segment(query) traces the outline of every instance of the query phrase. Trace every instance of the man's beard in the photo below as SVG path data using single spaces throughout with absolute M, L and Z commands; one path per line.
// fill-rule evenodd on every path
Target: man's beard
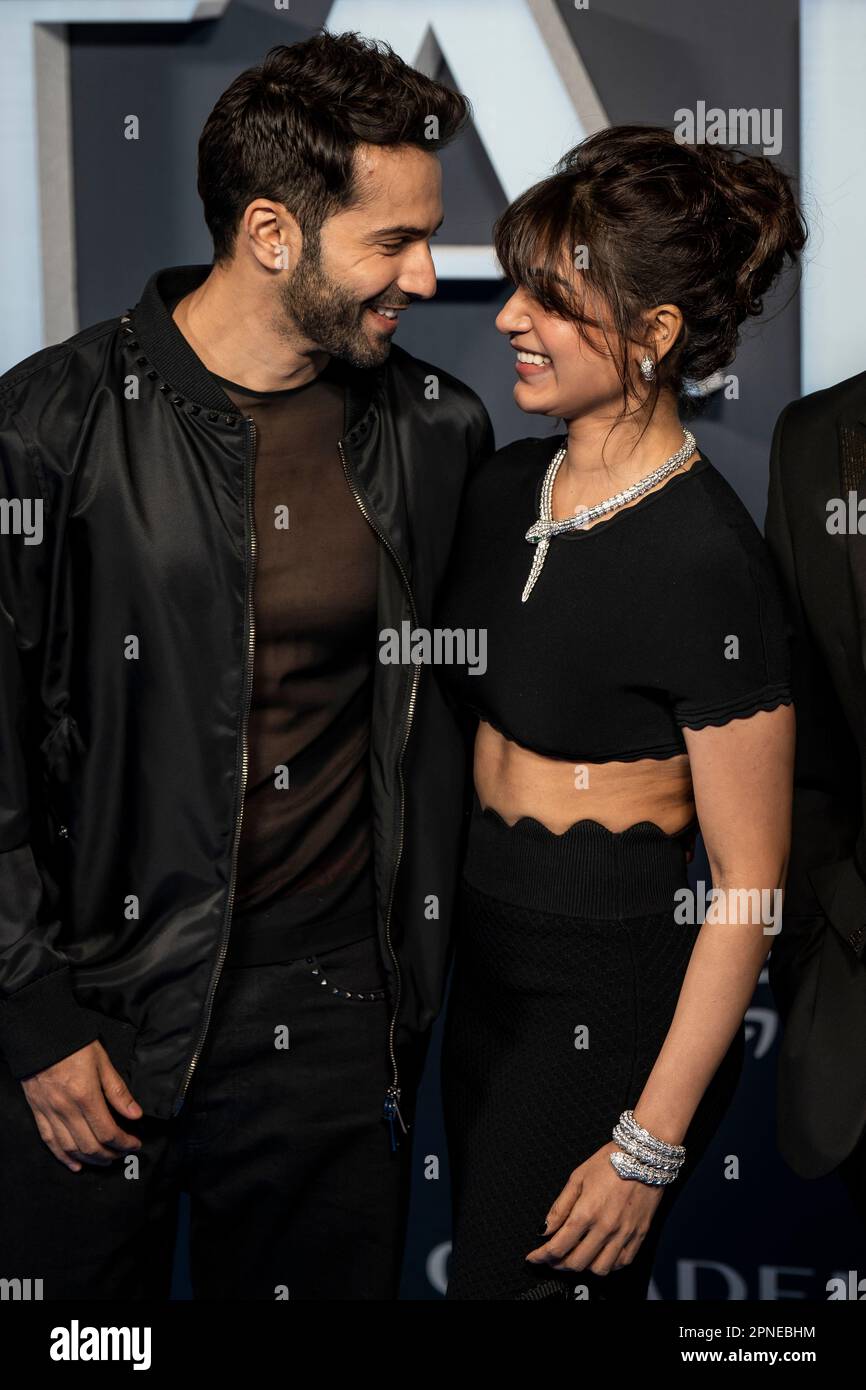
M 364 304 L 360 303 L 336 282 L 328 278 L 322 267 L 319 239 L 305 235 L 302 254 L 292 277 L 282 282 L 279 289 L 281 314 L 275 326 L 282 335 L 296 341 L 298 331 L 319 349 L 356 367 L 367 368 L 378 366 L 388 358 L 390 345 L 389 338 L 383 333 L 378 342 L 371 341 L 363 326 Z

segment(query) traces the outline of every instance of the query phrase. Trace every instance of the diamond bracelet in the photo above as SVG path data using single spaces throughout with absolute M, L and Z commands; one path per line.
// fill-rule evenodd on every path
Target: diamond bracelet
M 611 1163 L 621 1177 L 639 1180 L 651 1185 L 666 1185 L 674 1181 L 685 1159 L 686 1151 L 684 1146 L 670 1144 L 656 1137 L 635 1120 L 633 1111 L 627 1109 L 621 1115 L 611 1137 L 622 1147 L 609 1155 Z
M 635 1138 L 626 1131 L 619 1123 L 613 1130 L 613 1138 L 621 1147 L 637 1159 L 659 1168 L 672 1171 L 676 1173 L 684 1160 L 660 1156 L 657 1150 Z
M 620 1176 L 625 1179 L 637 1179 L 649 1185 L 668 1185 L 676 1179 L 677 1173 L 667 1173 L 660 1169 L 640 1162 L 629 1154 L 618 1151 L 609 1154 L 610 1161 Z
M 671 1144 L 658 1138 L 636 1121 L 633 1110 L 625 1110 L 620 1117 L 619 1123 L 636 1139 L 653 1148 L 659 1155 L 677 1159 L 681 1162 L 685 1158 L 686 1150 L 684 1146 Z

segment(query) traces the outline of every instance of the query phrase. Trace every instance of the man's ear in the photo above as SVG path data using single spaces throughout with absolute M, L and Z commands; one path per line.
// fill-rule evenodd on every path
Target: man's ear
M 259 198 L 250 203 L 244 212 L 241 233 L 251 254 L 269 271 L 293 271 L 301 256 L 303 236 L 296 218 L 282 204 L 263 198 Z

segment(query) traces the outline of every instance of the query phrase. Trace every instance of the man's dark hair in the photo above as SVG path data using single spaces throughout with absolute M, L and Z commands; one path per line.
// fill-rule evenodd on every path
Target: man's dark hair
M 282 203 L 297 219 L 304 235 L 315 242 L 325 219 L 355 202 L 354 151 L 359 142 L 385 146 L 411 145 L 432 152 L 449 143 L 467 123 L 472 107 L 466 98 L 405 64 L 386 43 L 351 32 L 337 35 L 322 31 L 304 42 L 272 48 L 261 65 L 241 73 L 221 95 L 203 127 L 198 150 L 198 190 L 213 240 L 215 264 L 231 258 L 242 212 L 256 196 Z

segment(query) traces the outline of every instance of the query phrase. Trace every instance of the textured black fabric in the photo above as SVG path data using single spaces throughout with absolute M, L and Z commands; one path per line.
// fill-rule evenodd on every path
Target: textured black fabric
M 458 905 L 454 970 L 443 1036 L 442 1071 L 443 1101 L 450 1162 L 454 1222 L 448 1299 L 510 1299 L 572 1298 L 582 1285 L 589 1300 L 644 1300 L 665 1218 L 713 1136 L 736 1089 L 743 1061 L 744 1033 L 742 1025 L 701 1101 L 684 1140 L 688 1158 L 676 1181 L 665 1189 L 650 1230 L 631 1265 L 601 1277 L 587 1270 L 573 1274 L 527 1263 L 524 1256 L 542 1243 L 538 1230 L 572 1170 L 608 1142 L 621 1112 L 637 1102 L 667 1034 L 699 926 L 679 925 L 671 910 L 606 920 L 574 917 L 532 907 L 535 890 L 561 847 L 552 831 L 538 843 L 538 879 L 524 881 L 525 903 L 516 906 L 463 882 Z M 504 866 L 516 842 L 527 834 L 527 819 L 512 827 L 476 810 L 470 829 L 470 856 L 478 856 L 478 820 L 487 818 L 496 834 L 483 840 L 488 869 Z M 592 831 L 581 821 L 567 833 L 592 856 Z M 648 847 L 654 834 L 662 857 L 664 833 L 649 826 L 640 833 Z M 589 1046 L 575 1047 L 575 1028 L 587 1026 Z
M 524 536 L 539 514 L 541 484 L 550 459 L 567 437 L 519 440 L 487 459 L 468 484 L 448 577 L 437 609 L 438 628 L 486 631 L 486 664 L 444 664 L 441 671 L 453 697 L 515 742 L 543 755 L 578 761 L 630 761 L 685 753 L 683 727 L 697 729 L 789 703 L 789 632 L 774 571 L 763 540 L 747 509 L 705 455 L 635 504 L 582 531 L 552 537 L 541 572 L 525 604 L 520 600 L 536 549 Z
M 508 855 L 499 854 L 503 829 L 511 828 L 493 807 L 482 809 L 476 792 L 473 798 L 473 823 L 463 875 L 471 885 L 508 903 L 523 904 L 528 883 L 532 884 L 532 907 L 580 917 L 625 916 L 668 909 L 685 881 L 684 852 L 695 838 L 691 824 L 678 834 L 668 835 L 653 823 L 645 820 L 617 833 L 591 818 L 578 821 L 559 836 L 530 816 L 518 820 L 520 834 L 507 836 Z

